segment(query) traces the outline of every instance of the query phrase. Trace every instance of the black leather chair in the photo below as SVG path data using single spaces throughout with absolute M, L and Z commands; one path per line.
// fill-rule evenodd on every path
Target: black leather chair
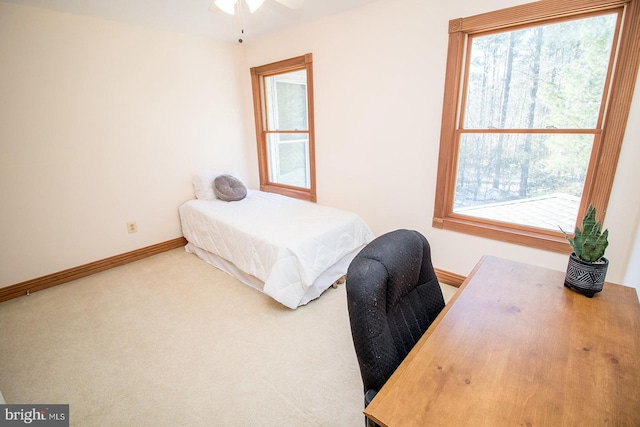
M 430 246 L 426 238 L 417 231 L 403 229 L 390 232 L 375 239 L 356 256 L 349 266 L 346 279 L 346 289 L 351 332 L 364 386 L 365 408 L 413 347 L 445 305 L 441 289 L 431 262 Z M 366 425 L 376 425 L 368 420 Z

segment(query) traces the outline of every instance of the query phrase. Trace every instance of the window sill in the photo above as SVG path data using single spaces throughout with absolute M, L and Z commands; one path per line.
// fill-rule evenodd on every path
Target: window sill
M 434 217 L 432 224 L 433 227 L 477 236 L 490 239 L 548 251 L 567 254 L 571 252 L 571 248 L 562 234 L 553 232 L 548 230 L 542 230 L 538 231 L 532 228 L 519 227 L 514 225 L 457 217 L 438 218 Z
M 303 190 L 292 187 L 270 184 L 268 184 L 259 186 L 261 191 L 269 192 L 279 194 L 290 197 L 308 201 L 313 202 L 317 201 L 316 195 L 311 193 L 307 190 Z

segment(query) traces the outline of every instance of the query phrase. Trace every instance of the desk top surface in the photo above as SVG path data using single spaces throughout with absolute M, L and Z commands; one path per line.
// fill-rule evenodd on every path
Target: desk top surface
M 603 291 L 590 299 L 564 287 L 564 273 L 494 257 L 484 257 L 440 315 L 364 412 L 383 426 L 468 425 L 558 426 L 563 425 L 640 425 L 640 306 L 635 288 L 606 283 Z

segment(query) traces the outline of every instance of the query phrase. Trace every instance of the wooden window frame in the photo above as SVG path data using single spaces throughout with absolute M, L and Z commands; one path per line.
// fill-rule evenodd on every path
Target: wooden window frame
M 525 25 L 533 25 L 545 21 L 624 7 L 623 26 L 620 36 L 615 73 L 612 78 L 599 146 L 592 157 L 580 206 L 578 218 L 582 217 L 590 203 L 597 208 L 600 220 L 605 217 L 621 149 L 640 63 L 640 0 L 543 0 L 470 17 L 451 20 L 449 24 L 449 34 L 437 180 L 432 227 L 459 232 L 560 253 L 567 253 L 571 250 L 560 231 L 544 230 L 453 214 L 453 200 L 455 185 L 456 144 L 458 129 L 458 116 L 462 100 L 463 73 L 468 35 L 482 33 Z
M 250 69 L 251 74 L 256 135 L 258 151 L 258 157 L 260 184 L 260 191 L 271 192 L 305 200 L 316 202 L 315 155 L 314 109 L 313 88 L 312 53 L 256 67 Z M 296 133 L 307 133 L 309 138 L 309 163 L 310 185 L 309 189 L 271 182 L 269 178 L 269 169 L 267 143 L 267 136 L 268 132 L 266 122 L 264 88 L 264 78 L 298 70 L 307 70 L 308 131 L 296 131 Z

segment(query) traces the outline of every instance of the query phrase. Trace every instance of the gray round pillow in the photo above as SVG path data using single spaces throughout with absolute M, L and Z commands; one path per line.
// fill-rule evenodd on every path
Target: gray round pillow
M 241 200 L 246 197 L 247 189 L 241 181 L 233 176 L 225 174 L 226 175 L 220 175 L 216 177 L 213 184 L 214 194 L 220 199 L 224 201 L 236 201 Z

